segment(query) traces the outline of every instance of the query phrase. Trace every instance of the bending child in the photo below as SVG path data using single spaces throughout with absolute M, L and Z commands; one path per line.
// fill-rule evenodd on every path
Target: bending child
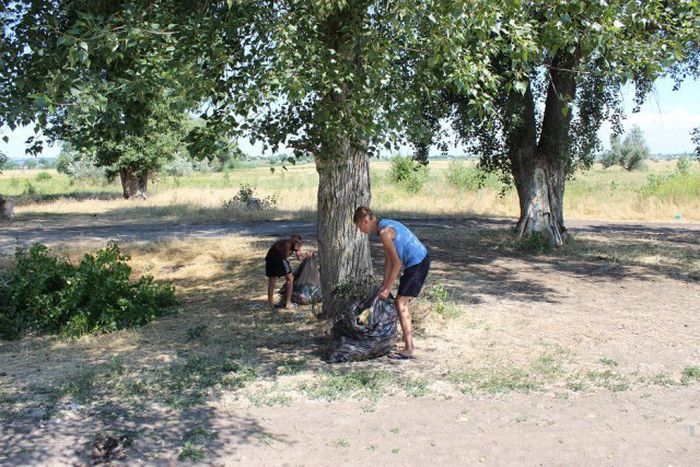
M 402 264 L 404 269 L 400 279 L 396 303 L 403 335 L 404 349 L 398 353 L 392 354 L 389 358 L 402 360 L 412 358 L 415 350 L 412 333 L 411 317 L 408 306 L 410 299 L 418 296 L 424 283 L 430 268 L 430 260 L 427 248 L 420 241 L 407 227 L 397 221 L 375 217 L 372 211 L 366 207 L 358 207 L 355 212 L 353 220 L 358 229 L 365 234 L 377 233 L 384 247 L 385 259 L 383 282 L 378 297 L 383 300 L 389 296 L 392 287 L 398 276 Z
M 289 239 L 276 241 L 270 248 L 265 258 L 266 266 L 266 275 L 268 278 L 268 301 L 270 305 L 279 308 L 293 309 L 292 296 L 294 277 L 288 258 L 293 252 L 298 259 L 302 259 L 302 254 L 301 250 L 302 242 L 301 236 L 297 235 L 292 235 Z M 286 281 L 286 300 L 283 306 L 282 302 L 276 306 L 274 302 L 274 297 L 276 286 L 276 278 L 284 277 Z

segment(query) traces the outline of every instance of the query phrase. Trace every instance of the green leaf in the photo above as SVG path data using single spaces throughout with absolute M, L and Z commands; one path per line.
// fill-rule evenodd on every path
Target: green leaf
M 517 92 L 518 92 L 522 95 L 525 95 L 526 91 L 527 91 L 528 83 L 524 81 L 514 81 L 513 86 Z

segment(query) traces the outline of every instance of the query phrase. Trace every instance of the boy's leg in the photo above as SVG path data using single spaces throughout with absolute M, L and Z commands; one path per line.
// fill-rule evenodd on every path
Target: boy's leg
M 289 273 L 285 275 L 286 281 L 286 308 L 290 309 L 293 308 L 292 300 L 293 286 L 294 277 L 292 273 Z
M 274 277 L 268 277 L 268 301 L 270 305 L 274 306 L 274 295 L 276 282 L 276 278 Z
M 412 297 L 398 295 L 396 299 L 396 304 L 398 311 L 400 324 L 402 329 L 404 346 L 404 348 L 399 354 L 407 356 L 412 356 L 415 350 L 412 333 L 412 328 L 411 317 L 408 305 L 409 301 Z

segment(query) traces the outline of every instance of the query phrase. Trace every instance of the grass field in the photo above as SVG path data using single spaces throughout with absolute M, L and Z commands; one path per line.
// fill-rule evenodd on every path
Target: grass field
M 184 177 L 155 176 L 149 188 L 151 195 L 147 201 L 128 201 L 120 199 L 120 189 L 117 183 L 106 184 L 70 183 L 68 177 L 52 171 L 7 171 L 0 175 L 0 194 L 15 197 L 17 221 L 28 221 L 68 214 L 105 216 L 115 219 L 143 218 L 200 220 L 245 217 L 275 219 L 314 218 L 318 176 L 311 164 L 270 172 L 269 167 L 247 167 L 224 173 L 196 174 Z M 577 175 L 567 185 L 565 197 L 565 217 L 575 219 L 666 221 L 700 221 L 700 164 L 693 162 L 690 171 L 684 175 L 673 175 L 677 163 L 670 161 L 649 161 L 645 171 L 626 172 L 620 168 L 604 169 L 598 165 Z M 415 193 L 389 181 L 390 162 L 377 161 L 372 163 L 373 208 L 381 213 L 405 217 L 486 215 L 512 218 L 518 214 L 517 196 L 512 188 L 504 192 L 496 177 L 487 177 L 485 187 L 456 187 L 447 180 L 452 166 L 446 161 L 431 161 L 428 182 Z M 278 200 L 276 209 L 267 213 L 233 212 L 222 208 L 224 202 L 233 198 L 242 183 L 252 185 L 259 197 L 275 196 Z M 470 169 L 474 162 L 463 162 L 463 166 Z

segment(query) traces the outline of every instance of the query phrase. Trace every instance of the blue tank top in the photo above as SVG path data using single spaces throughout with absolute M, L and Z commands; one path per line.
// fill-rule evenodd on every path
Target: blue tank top
M 378 224 L 378 232 L 385 227 L 392 227 L 395 232 L 395 236 L 393 242 L 398 254 L 400 260 L 405 268 L 419 264 L 427 256 L 427 249 L 413 233 L 405 226 L 401 223 L 393 220 L 385 219 L 381 219 Z

